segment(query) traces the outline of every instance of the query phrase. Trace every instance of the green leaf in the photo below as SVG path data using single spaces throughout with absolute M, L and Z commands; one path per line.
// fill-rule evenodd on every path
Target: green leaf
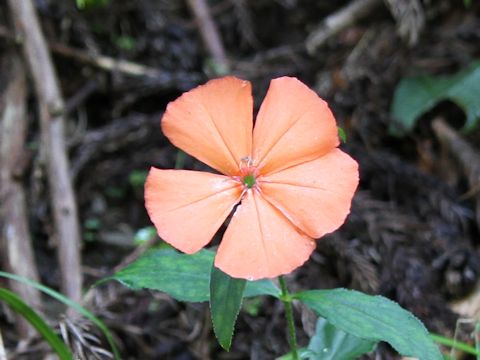
M 279 289 L 271 280 L 267 279 L 261 279 L 263 280 L 252 281 L 248 281 L 244 293 L 244 297 L 251 297 L 265 295 L 269 295 L 276 298 L 279 298 L 281 293 Z
M 62 360 L 73 360 L 73 356 L 71 352 L 57 335 L 51 327 L 47 325 L 45 321 L 18 296 L 14 293 L 4 288 L 0 288 L 0 300 L 5 302 L 16 312 L 23 316 L 42 336 L 50 345 Z
M 398 352 L 402 355 L 416 357 L 422 360 L 439 360 L 443 358 L 438 348 L 433 342 L 424 326 L 414 315 L 402 308 L 396 303 L 382 296 L 370 296 L 357 291 L 342 289 L 334 289 L 332 290 L 314 290 L 301 292 L 293 295 L 294 298 L 300 300 L 337 328 L 357 337 L 375 342 L 384 341 L 388 343 Z
M 107 340 L 114 354 L 115 360 L 120 360 L 121 358 L 112 336 L 106 325 L 102 321 L 89 311 L 80 305 L 56 291 L 36 282 L 24 277 L 9 273 L 0 271 L 0 277 L 11 279 L 28 285 L 33 287 L 39 290 L 57 300 L 68 306 L 84 316 L 94 323 L 103 333 Z
M 133 263 L 116 273 L 113 278 L 134 289 L 141 289 L 143 288 L 157 290 L 168 293 L 171 296 L 178 300 L 183 301 L 197 302 L 208 301 L 209 297 L 209 283 L 210 271 L 213 261 L 213 255 L 206 250 L 202 250 L 192 255 L 182 254 L 173 249 L 162 249 L 150 251 Z
M 391 114 L 394 120 L 390 126 L 389 131 L 392 135 L 401 136 L 413 129 L 419 117 L 431 109 L 440 102 L 444 100 L 450 100 L 462 108 L 466 115 L 466 121 L 463 130 L 468 131 L 477 126 L 480 119 L 480 101 L 478 101 L 480 90 L 480 61 L 472 64 L 466 69 L 456 74 L 442 77 L 424 76 L 403 79 L 396 88 L 391 109 Z
M 347 333 L 338 329 L 323 318 L 319 318 L 317 321 L 315 334 L 310 340 L 308 348 L 314 354 L 308 357 L 311 360 L 338 360 L 355 359 L 362 355 L 373 351 L 376 346 L 377 342 L 363 339 Z
M 210 309 L 214 332 L 220 345 L 227 351 L 230 349 L 235 323 L 241 307 L 246 280 L 242 279 L 233 278 L 223 272 L 214 266 L 212 266 L 210 282 Z
M 214 259 L 215 253 L 204 249 L 192 255 L 182 254 L 172 248 L 152 250 L 111 277 L 104 280 L 114 279 L 134 289 L 140 289 L 145 288 L 165 292 L 176 299 L 182 301 L 199 302 L 208 301 L 210 292 L 210 274 Z M 247 283 L 244 296 L 270 295 L 279 298 L 280 290 L 269 280 L 260 280 Z

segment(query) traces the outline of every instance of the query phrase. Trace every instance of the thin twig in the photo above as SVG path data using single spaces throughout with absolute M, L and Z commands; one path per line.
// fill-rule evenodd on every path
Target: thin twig
M 58 255 L 61 273 L 61 283 L 63 292 L 74 301 L 81 301 L 82 279 L 80 253 L 80 231 L 77 212 L 77 208 L 71 178 L 69 172 L 69 165 L 65 145 L 64 117 L 61 115 L 65 109 L 57 78 L 40 25 L 31 0 L 8 0 L 17 30 L 22 35 L 24 54 L 29 66 L 34 83 L 39 107 L 40 122 L 42 145 L 45 149 L 52 209 L 58 243 Z
M 325 18 L 319 26 L 312 31 L 306 40 L 305 44 L 308 52 L 313 53 L 330 38 L 354 23 L 355 22 L 368 14 L 378 5 L 382 3 L 382 0 L 354 0 L 338 11 Z
M 146 83 L 159 88 L 180 87 L 185 86 L 190 87 L 194 84 L 196 84 L 201 80 L 201 76 L 197 73 L 177 72 L 166 71 L 129 61 L 120 59 L 116 59 L 108 56 L 93 54 L 84 50 L 72 48 L 60 43 L 51 43 L 50 46 L 51 51 L 58 55 L 78 61 L 82 63 L 87 64 L 108 72 L 117 73 L 132 77 L 144 78 Z
M 82 50 L 79 50 L 72 48 L 60 43 L 51 43 L 50 46 L 51 50 L 57 54 L 67 57 L 72 58 L 108 71 L 123 73 L 127 75 L 149 77 L 155 78 L 164 76 L 164 73 L 154 68 L 121 59 L 116 59 L 102 55 L 94 55 Z
M 207 4 L 205 0 L 188 0 L 187 2 L 196 19 L 203 40 L 209 52 L 216 64 L 222 71 L 226 71 L 229 65 L 225 50 L 216 26 L 212 18 Z
M 26 195 L 22 184 L 23 166 L 27 157 L 25 149 L 25 144 L 27 132 L 27 86 L 24 66 L 16 51 L 12 50 L 5 55 L 5 66 L 2 70 L 3 80 L 7 85 L 3 95 L 3 105 L 0 112 L 0 202 L 0 243 L 3 263 L 6 269 L 12 273 L 38 281 L 39 278 L 30 236 L 26 203 Z M 32 307 L 39 310 L 41 302 L 40 293 L 32 287 L 12 280 L 9 286 Z M 21 338 L 27 338 L 35 334 L 34 330 L 23 317 L 17 316 L 16 321 L 17 330 Z

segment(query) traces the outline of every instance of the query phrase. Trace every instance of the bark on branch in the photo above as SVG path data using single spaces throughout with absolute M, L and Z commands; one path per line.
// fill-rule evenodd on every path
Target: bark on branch
M 22 183 L 22 166 L 25 162 L 25 143 L 27 132 L 27 113 L 26 109 L 27 97 L 26 80 L 24 67 L 20 58 L 14 51 L 10 51 L 5 57 L 1 69 L 2 83 L 7 84 L 1 95 L 3 105 L 0 109 L 0 245 L 3 267 L 10 272 L 37 281 L 39 277 L 33 253 L 28 225 L 28 221 L 25 192 Z M 12 280 L 10 284 L 11 289 L 21 297 L 32 307 L 38 310 L 41 302 L 39 292 L 32 287 Z M 37 333 L 22 316 L 17 316 L 16 321 L 17 330 L 21 338 L 27 338 Z
M 63 109 L 64 104 L 47 45 L 31 0 L 8 0 L 17 29 L 23 38 L 23 50 L 34 82 L 39 108 L 40 123 L 42 143 L 46 156 L 50 194 L 58 247 L 58 254 L 61 272 L 63 292 L 75 301 L 80 301 L 81 297 L 82 280 L 80 256 L 80 236 L 76 205 L 65 146 L 65 141 Z

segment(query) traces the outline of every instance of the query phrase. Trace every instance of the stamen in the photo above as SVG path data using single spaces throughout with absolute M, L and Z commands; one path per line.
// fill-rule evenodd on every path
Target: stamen
M 247 168 L 252 166 L 253 165 L 253 161 L 250 156 L 245 156 L 240 159 L 240 168 Z

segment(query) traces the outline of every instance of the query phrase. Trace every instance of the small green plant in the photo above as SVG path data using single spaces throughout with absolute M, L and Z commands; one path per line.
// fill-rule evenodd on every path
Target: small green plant
M 73 355 L 63 342 L 57 335 L 54 330 L 44 321 L 40 315 L 36 312 L 15 293 L 3 288 L 0 288 L 0 301 L 4 302 L 11 307 L 11 309 L 18 313 L 32 325 L 48 343 L 59 357 L 62 360 L 73 360 Z
M 112 336 L 106 325 L 102 321 L 89 311 L 83 307 L 62 294 L 52 289 L 30 279 L 6 272 L 0 271 L 0 277 L 20 282 L 37 289 L 76 311 L 87 318 L 101 330 L 108 342 L 113 352 L 115 360 L 120 360 L 121 358 Z M 15 306 L 15 310 L 21 314 L 36 327 L 40 326 L 39 332 L 43 335 L 52 346 L 55 346 L 49 341 L 53 341 L 56 347 L 54 348 L 60 356 L 59 350 L 64 356 L 71 355 L 65 352 L 61 345 L 56 342 L 54 337 L 49 333 L 49 329 L 42 326 L 42 319 L 38 319 L 33 310 L 24 304 L 22 306 L 22 300 L 17 297 L 6 289 L 0 289 L 4 291 L 0 293 L 0 299 L 6 302 L 11 306 Z M 74 357 L 70 356 L 71 357 L 61 357 L 62 360 L 67 359 L 71 359 Z M 30 320 L 33 319 L 34 323 Z
M 480 92 L 480 62 L 474 62 L 468 68 L 453 75 L 440 77 L 427 75 L 416 77 L 402 79 L 396 89 L 391 109 L 391 115 L 394 121 L 390 125 L 389 131 L 392 135 L 399 136 L 404 135 L 413 129 L 418 119 L 424 114 L 432 109 L 440 102 L 444 100 L 450 100 L 459 106 L 466 113 L 466 121 L 463 130 L 469 131 L 477 127 L 480 119 L 480 101 L 478 100 Z
M 423 325 L 411 314 L 392 301 L 380 296 L 371 296 L 355 291 L 342 289 L 324 290 L 313 290 L 290 294 L 285 294 L 270 280 L 247 281 L 232 278 L 213 267 L 215 253 L 206 249 L 192 255 L 182 254 L 167 246 L 150 251 L 142 257 L 113 276 L 104 280 L 116 280 L 133 289 L 149 289 L 165 292 L 180 301 L 197 302 L 210 301 L 215 333 L 221 345 L 226 349 L 230 348 L 235 321 L 243 299 L 263 295 L 270 296 L 286 302 L 299 301 L 311 308 L 324 320 L 317 322 L 317 330 L 309 345 L 310 359 L 318 359 L 311 354 L 320 351 L 320 339 L 335 337 L 349 344 L 356 344 L 351 352 L 359 351 L 370 352 L 379 341 L 389 342 L 400 354 L 419 357 L 421 359 L 443 359 Z M 346 347 L 340 347 L 335 350 L 329 345 L 332 339 L 324 343 L 321 353 L 325 353 L 324 349 L 334 354 Z

